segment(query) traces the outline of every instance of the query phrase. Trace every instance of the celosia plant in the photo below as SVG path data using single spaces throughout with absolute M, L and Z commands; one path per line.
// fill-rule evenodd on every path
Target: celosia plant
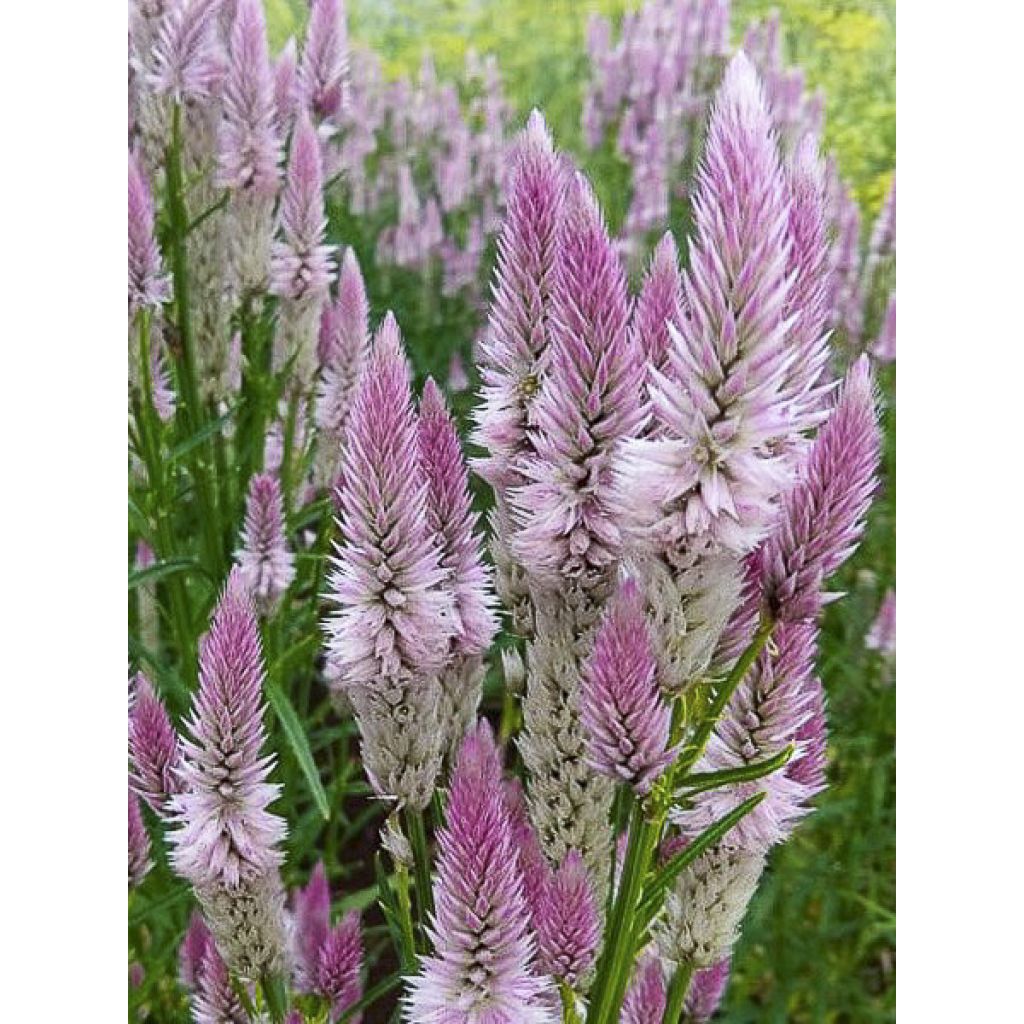
M 133 588 L 129 743 L 129 897 L 135 907 L 157 886 L 178 918 L 180 985 L 134 969 L 133 1004 L 158 1019 L 181 1019 L 186 991 L 195 1021 L 373 1021 L 397 1001 L 405 1024 L 674 1024 L 709 1020 L 722 998 L 743 917 L 774 846 L 788 839 L 826 785 L 827 698 L 817 662 L 820 611 L 839 596 L 827 584 L 861 539 L 881 457 L 873 367 L 860 348 L 872 329 L 876 361 L 894 357 L 894 190 L 861 256 L 858 220 L 818 153 L 819 105 L 780 62 L 776 21 L 757 26 L 730 58 L 725 0 L 655 0 L 625 22 L 620 43 L 596 20 L 588 43 L 596 71 L 584 112 L 593 146 L 614 125 L 634 183 L 627 217 L 612 231 L 590 179 L 557 147 L 539 111 L 512 140 L 495 64 L 473 60 L 467 110 L 427 60 L 416 84 L 384 81 L 368 56 L 349 53 L 342 3 L 314 0 L 305 41 L 271 59 L 258 0 L 137 2 L 131 6 L 128 271 Z M 472 370 L 454 347 L 444 350 L 449 394 L 430 376 L 378 288 L 383 263 L 417 268 L 429 301 L 471 298 L 465 329 L 487 320 Z M 894 604 L 887 598 L 865 644 L 887 656 L 894 648 Z M 469 461 L 460 438 L 472 381 L 479 380 Z M 680 196 L 693 214 L 686 240 L 665 230 Z M 634 295 L 624 255 L 644 269 Z M 133 957 L 151 940 L 133 923 Z

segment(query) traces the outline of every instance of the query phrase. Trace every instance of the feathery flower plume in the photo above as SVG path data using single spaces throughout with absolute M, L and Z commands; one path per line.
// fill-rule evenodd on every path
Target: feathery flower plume
M 363 960 L 363 951 L 358 912 L 351 911 L 329 931 L 320 947 L 314 977 L 314 990 L 331 1002 L 332 1015 L 336 1017 L 358 1001 L 362 993 L 361 975 Z
M 282 139 L 287 137 L 298 108 L 298 90 L 297 45 L 292 35 L 281 50 L 273 66 L 273 85 L 275 120 L 275 127 L 278 137 Z
M 246 191 L 266 197 L 273 196 L 277 189 L 280 146 L 274 128 L 274 95 L 262 2 L 258 0 L 239 0 L 230 36 L 229 57 L 222 98 L 223 114 L 219 142 L 219 179 L 222 186 L 233 190 Z
M 469 390 L 470 382 L 463 359 L 458 351 L 453 351 L 449 361 L 447 385 L 449 392 L 456 394 Z
M 325 121 L 335 123 L 344 109 L 348 63 L 345 16 L 341 0 L 312 0 L 306 37 L 299 72 L 301 101 L 309 110 L 318 124 Z
M 668 749 L 671 711 L 658 692 L 656 661 L 644 612 L 643 596 L 632 579 L 622 582 L 617 594 L 607 607 L 591 653 L 584 666 L 581 720 L 586 731 L 588 763 L 597 771 L 615 780 L 629 785 L 641 796 L 647 793 L 675 756 L 675 749 Z
M 876 651 L 887 657 L 895 654 L 896 646 L 896 599 L 895 590 L 890 589 L 885 595 L 876 618 L 873 623 L 865 639 L 865 645 L 868 649 Z
M 694 1024 L 707 1024 L 715 1014 L 722 1000 L 729 978 L 731 962 L 730 958 L 724 958 L 715 965 L 695 972 L 687 996 L 685 1006 L 688 1019 Z
M 543 892 L 551 877 L 552 870 L 544 855 L 536 834 L 529 820 L 525 793 L 518 778 L 510 777 L 503 781 L 503 793 L 509 818 L 512 841 L 517 855 L 519 867 L 523 877 L 523 889 L 525 901 L 531 918 L 531 923 L 536 931 L 534 921 L 539 909 Z
M 205 951 L 196 977 L 196 986 L 193 996 L 193 1019 L 196 1024 L 249 1024 L 250 1019 L 231 983 L 227 965 L 214 945 L 210 942 Z
M 482 383 L 480 402 L 475 412 L 474 442 L 490 453 L 476 468 L 493 486 L 502 486 L 516 479 L 513 467 L 520 457 L 531 450 L 527 429 L 529 409 L 539 385 L 543 356 L 548 340 L 548 324 L 566 176 L 541 113 L 533 111 L 517 146 L 508 186 L 507 209 L 498 242 L 488 329 L 482 340 L 479 360 Z
M 169 282 L 163 272 L 160 253 L 154 234 L 154 208 L 149 186 L 134 154 L 129 150 L 128 159 L 128 316 L 130 322 L 141 308 L 158 309 L 169 296 Z
M 201 966 L 207 950 L 213 943 L 213 938 L 199 910 L 193 910 L 188 927 L 182 940 L 178 955 L 179 967 L 179 975 L 182 985 L 192 991 L 197 987 Z
M 224 63 L 218 35 L 218 17 L 223 0 L 170 0 L 160 23 L 152 54 L 152 69 L 148 82 L 157 94 L 168 95 L 180 103 L 188 99 L 206 99 L 214 93 L 224 72 Z
M 601 921 L 592 886 L 583 860 L 578 851 L 570 850 L 560 867 L 550 875 L 540 894 L 539 902 L 532 915 L 532 923 L 537 935 L 537 963 L 542 972 L 576 989 L 594 964 L 601 935 Z
M 290 156 L 279 211 L 280 238 L 272 244 L 269 291 L 282 299 L 281 320 L 275 340 L 274 367 L 278 371 L 291 357 L 296 356 L 295 374 L 301 388 L 307 387 L 315 368 L 316 344 L 321 308 L 328 295 L 333 267 L 332 257 L 333 247 L 325 244 L 326 221 L 323 197 L 323 176 L 319 141 L 307 114 L 301 112 L 292 136 Z
M 152 867 L 150 839 L 142 817 L 140 802 L 135 792 L 129 787 L 128 794 L 128 887 L 133 888 L 139 885 Z
M 299 986 L 304 991 L 312 991 L 315 983 L 315 976 L 319 955 L 329 930 L 330 906 L 330 894 L 323 862 L 317 861 L 306 887 L 296 890 L 292 896 L 292 920 L 293 954 Z
M 360 378 L 349 419 L 344 457 L 345 472 L 337 491 L 342 538 L 329 579 L 329 598 L 340 608 L 324 623 L 331 686 L 352 698 L 363 741 L 363 760 L 377 794 L 424 806 L 431 796 L 444 742 L 438 716 L 441 692 L 437 674 L 447 662 L 455 629 L 453 600 L 427 518 L 429 486 L 419 459 L 416 419 L 412 401 L 411 373 L 394 316 L 389 312 L 376 334 L 367 367 Z
M 154 408 L 162 423 L 168 423 L 174 416 L 176 408 L 176 395 L 167 365 L 166 350 L 162 332 L 152 332 L 151 366 L 152 398 Z
M 809 800 L 824 788 L 823 763 L 814 764 L 824 758 L 824 716 L 818 718 L 809 738 L 801 741 L 800 731 L 822 709 L 820 683 L 813 677 L 816 627 L 813 623 L 781 623 L 773 634 L 773 650 L 765 650 L 737 688 L 696 769 L 700 771 L 731 770 L 778 755 L 790 742 L 798 747 L 787 766 L 762 779 L 711 790 L 694 798 L 694 807 L 673 816 L 687 835 L 694 836 L 753 794 L 764 791 L 765 799 L 729 832 L 729 842 L 745 848 L 765 850 L 789 837 L 798 822 L 810 812 Z M 803 758 L 812 757 L 812 762 L 797 771 Z
M 856 549 L 864 528 L 865 517 L 876 483 L 875 475 L 880 453 L 880 439 L 869 358 L 861 356 L 848 371 L 839 400 L 810 447 L 797 484 L 786 494 L 778 527 L 767 541 L 762 555 L 763 593 L 773 617 L 782 622 L 813 618 L 825 601 L 821 585 Z
M 283 856 L 279 848 L 287 830 L 284 821 L 266 808 L 278 795 L 279 787 L 267 781 L 274 757 L 260 755 L 266 737 L 262 719 L 263 664 L 256 614 L 238 569 L 231 574 L 200 649 L 199 685 L 188 722 L 189 736 L 182 740 L 183 762 L 180 772 L 184 791 L 171 798 L 170 806 L 181 827 L 170 834 L 172 867 L 193 886 L 205 912 L 220 951 L 232 969 L 247 978 L 277 967 L 283 955 L 283 892 L 278 872 Z
M 157 814 L 164 815 L 171 797 L 182 790 L 178 770 L 180 762 L 180 745 L 178 736 L 163 704 L 154 691 L 149 681 L 141 672 L 134 679 L 135 702 L 129 717 L 129 755 L 133 770 L 130 776 L 131 787 Z
M 370 345 L 369 306 L 363 279 L 354 251 L 349 247 L 345 251 L 339 276 L 337 298 L 333 304 L 325 305 L 321 317 L 318 351 L 321 372 L 315 408 L 317 431 L 317 453 L 314 471 L 315 481 L 322 486 L 332 486 L 336 480 L 347 422 L 358 381 L 368 358 Z
M 714 104 L 694 198 L 696 233 L 684 286 L 688 314 L 678 330 L 670 324 L 671 343 L 666 372 L 652 371 L 651 402 L 659 439 L 628 442 L 623 461 L 621 486 L 629 509 L 640 510 L 633 527 L 665 547 L 706 535 L 726 549 L 742 554 L 762 538 L 772 520 L 775 499 L 789 478 L 784 461 L 769 446 L 791 437 L 799 426 L 782 391 L 791 356 L 785 343 L 793 321 L 788 315 L 789 205 L 772 123 L 757 74 L 742 51 L 731 60 Z
M 894 361 L 896 357 L 896 297 L 894 292 L 889 299 L 881 330 L 870 351 L 873 356 L 881 363 L 889 363 Z
M 270 473 L 253 475 L 249 483 L 244 524 L 242 532 L 242 547 L 235 555 L 242 579 L 260 613 L 265 616 L 272 615 L 282 597 L 295 578 L 294 554 L 289 549 L 285 535 L 283 501 L 278 477 Z
M 819 677 L 810 682 L 808 700 L 809 715 L 793 736 L 799 754 L 786 765 L 785 771 L 790 780 L 804 789 L 805 800 L 824 790 L 826 786 L 827 750 L 827 714 L 824 688 Z
M 522 461 L 528 484 L 511 492 L 514 513 L 523 525 L 513 537 L 513 549 L 530 571 L 542 577 L 580 579 L 584 590 L 607 578 L 623 546 L 612 500 L 612 462 L 621 441 L 636 434 L 645 418 L 641 399 L 644 370 L 641 352 L 628 341 L 630 306 L 625 273 L 609 238 L 600 210 L 588 183 L 579 175 L 569 193 L 560 240 L 551 305 L 550 346 L 546 377 L 531 407 L 535 456 Z
M 683 318 L 682 278 L 679 267 L 678 250 L 672 232 L 666 232 L 656 247 L 650 261 L 635 308 L 630 330 L 634 345 L 642 350 L 648 367 L 664 371 L 671 340 L 668 327 L 670 323 L 679 328 Z
M 764 853 L 720 844 L 705 852 L 683 871 L 666 901 L 665 915 L 652 929 L 662 958 L 674 965 L 689 964 L 698 969 L 710 968 L 728 957 L 739 935 L 739 928 L 764 867 Z
M 866 284 L 870 287 L 876 269 L 883 259 L 895 254 L 896 180 L 895 173 L 881 210 L 872 229 L 865 266 L 864 277 Z
M 661 962 L 657 956 L 648 954 L 640 961 L 625 997 L 621 1011 L 620 1024 L 656 1024 L 663 1019 L 666 1006 L 667 996 L 664 974 Z
M 555 1024 L 557 1018 L 546 1001 L 548 983 L 534 972 L 534 948 L 528 932 L 528 913 L 501 784 L 501 768 L 490 727 L 483 721 L 464 740 L 451 781 L 445 825 L 439 832 L 434 891 L 435 913 L 430 931 L 434 952 L 421 960 L 421 973 L 410 980 L 404 1018 L 410 1024 Z

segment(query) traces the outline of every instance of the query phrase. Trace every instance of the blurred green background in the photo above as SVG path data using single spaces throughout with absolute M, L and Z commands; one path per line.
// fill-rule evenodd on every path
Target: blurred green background
M 887 441 L 883 483 L 864 545 L 837 585 L 848 597 L 825 616 L 821 671 L 829 695 L 832 736 L 829 790 L 820 798 L 819 808 L 785 847 L 776 850 L 747 922 L 722 1016 L 730 1022 L 841 1022 L 845 1024 L 895 1020 L 895 696 L 893 668 L 864 647 L 863 640 L 887 587 L 895 584 L 895 420 L 891 402 L 885 413 Z M 414 74 L 426 50 L 432 52 L 441 78 L 460 75 L 467 47 L 497 56 L 508 97 L 522 117 L 535 105 L 543 109 L 559 145 L 581 156 L 580 106 L 585 72 L 584 28 L 593 10 L 615 18 L 634 5 L 615 0 L 348 0 L 351 40 L 377 50 L 389 75 Z M 825 148 L 833 151 L 869 222 L 881 205 L 895 166 L 895 2 L 788 0 L 734 0 L 733 39 L 738 41 L 747 22 L 778 8 L 782 16 L 787 60 L 804 68 L 809 85 L 826 93 Z M 301 0 L 267 0 L 272 42 L 279 47 L 290 34 L 301 34 L 306 6 Z M 882 393 L 894 395 L 894 368 L 883 368 Z

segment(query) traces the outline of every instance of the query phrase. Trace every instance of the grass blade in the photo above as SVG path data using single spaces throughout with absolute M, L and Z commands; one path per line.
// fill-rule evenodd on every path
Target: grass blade
M 291 703 L 281 689 L 273 682 L 267 681 L 265 688 L 266 695 L 288 739 L 318 809 L 325 820 L 330 819 L 330 810 L 325 791 L 322 784 L 302 725 Z

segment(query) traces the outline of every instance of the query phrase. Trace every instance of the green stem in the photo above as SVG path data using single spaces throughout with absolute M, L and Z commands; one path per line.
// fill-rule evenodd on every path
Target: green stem
M 693 964 L 685 963 L 677 967 L 672 977 L 667 993 L 666 1008 L 663 1019 L 663 1024 L 679 1024 L 684 1007 L 693 974 Z
M 396 900 L 399 911 L 399 924 L 401 940 L 399 954 L 403 974 L 412 976 L 416 971 L 416 944 L 412 916 L 409 873 L 404 864 L 395 864 Z
M 425 929 L 429 916 L 433 911 L 433 903 L 431 881 L 429 852 L 423 811 L 406 808 L 405 812 L 407 829 L 410 843 L 413 851 L 418 913 L 421 936 L 425 935 Z
M 288 1010 L 288 997 L 283 978 L 278 974 L 266 974 L 261 980 L 261 986 L 272 1021 L 276 1024 L 282 1024 Z
M 603 951 L 598 966 L 598 971 L 586 1024 L 611 1024 L 616 1018 L 624 993 L 632 958 L 633 918 L 641 893 L 646 873 L 661 831 L 662 814 L 656 815 L 657 820 L 650 820 L 645 812 L 643 802 L 638 800 L 634 805 L 630 827 L 627 851 Z
M 186 242 L 189 226 L 183 191 L 181 105 L 175 104 L 172 116 L 171 142 L 167 154 L 167 206 L 171 229 L 170 240 L 171 266 L 174 284 L 175 315 L 181 342 L 181 355 L 179 379 L 183 398 L 185 422 L 190 435 L 195 436 L 204 424 L 204 409 L 199 395 L 195 348 L 190 311 L 190 287 Z M 207 568 L 216 579 L 224 567 L 217 505 L 214 496 L 213 483 L 200 444 L 191 455 L 190 463 L 201 507 L 199 511 Z
M 563 1015 L 563 1024 L 581 1024 L 580 1017 L 577 1008 L 576 1001 L 576 997 L 572 989 L 564 982 L 560 982 L 559 986 Z

